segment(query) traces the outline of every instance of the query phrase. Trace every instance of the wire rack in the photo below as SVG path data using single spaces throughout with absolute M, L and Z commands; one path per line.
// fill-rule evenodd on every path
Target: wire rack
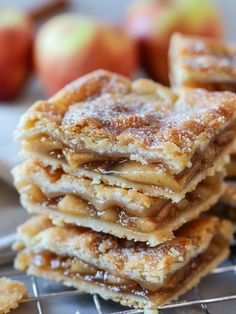
M 211 274 L 206 277 L 213 276 L 217 283 L 219 283 L 219 287 L 226 288 L 227 284 L 222 277 L 229 276 L 233 281 L 234 290 L 232 293 L 225 295 L 218 295 L 207 298 L 201 296 L 201 288 L 198 286 L 191 290 L 191 295 L 186 298 L 185 294 L 184 299 L 159 307 L 160 313 L 199 313 L 212 314 L 216 312 L 210 307 L 212 304 L 217 305 L 226 306 L 226 302 L 231 301 L 235 301 L 232 313 L 235 313 L 236 305 L 236 250 L 234 246 L 231 256 L 225 265 L 215 269 Z M 0 276 L 8 276 L 12 278 L 20 277 L 20 280 L 27 281 L 30 286 L 31 293 L 28 299 L 22 301 L 22 304 L 33 303 L 35 307 L 35 313 L 40 314 L 49 314 L 53 312 L 44 309 L 43 303 L 47 301 L 58 300 L 62 298 L 65 306 L 68 298 L 81 296 L 85 295 L 76 290 L 65 290 L 68 288 L 65 288 L 61 291 L 52 291 L 45 293 L 40 292 L 39 283 L 40 279 L 34 276 L 29 276 L 24 273 L 15 270 L 11 267 L 4 271 L 0 271 Z M 97 295 L 87 296 L 86 302 L 87 304 L 86 310 L 82 311 L 81 309 L 75 311 L 70 309 L 70 304 L 68 304 L 68 309 L 64 310 L 63 313 L 68 314 L 89 314 L 91 313 L 106 314 L 110 313 L 115 314 L 130 314 L 143 313 L 143 310 L 121 308 L 117 311 L 115 306 L 111 305 L 115 310 L 110 312 L 103 308 L 104 304 L 108 302 L 103 300 Z M 226 313 L 231 313 L 228 307 Z M 197 310 L 192 307 L 198 306 Z M 217 276 L 221 276 L 218 281 Z M 0 256 L 0 260 L 2 260 L 2 256 Z M 22 313 L 26 313 L 25 309 Z M 179 312 L 175 312 L 175 310 L 179 310 Z M 30 312 L 26 312 L 32 314 L 31 310 Z

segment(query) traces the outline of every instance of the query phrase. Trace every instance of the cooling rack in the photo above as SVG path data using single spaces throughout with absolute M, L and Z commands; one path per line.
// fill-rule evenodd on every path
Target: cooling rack
M 58 305 L 58 302 L 62 302 L 63 308 L 61 313 L 68 314 L 130 314 L 143 313 L 143 310 L 131 309 L 120 306 L 112 302 L 103 300 L 97 295 L 89 295 L 83 294 L 75 290 L 68 289 L 60 285 L 59 291 L 57 287 L 54 291 L 51 286 L 54 284 L 44 281 L 42 284 L 42 279 L 33 276 L 29 276 L 21 272 L 14 270 L 12 265 L 0 269 L 0 276 L 6 276 L 24 281 L 27 285 L 29 290 L 29 298 L 22 301 L 22 305 L 15 311 L 20 313 L 51 314 L 55 311 L 45 306 L 45 302 L 53 302 Z M 217 268 L 210 274 L 203 279 L 204 284 L 201 283 L 191 291 L 179 300 L 163 306 L 162 305 L 159 309 L 162 314 L 173 313 L 199 314 L 201 313 L 209 314 L 222 313 L 223 309 L 227 314 L 234 314 L 236 310 L 236 248 L 233 246 L 231 256 L 224 264 Z M 32 308 L 28 311 L 26 306 L 32 304 L 34 309 L 32 313 Z M 73 297 L 73 309 L 71 297 Z M 43 292 L 40 286 L 44 287 Z M 48 288 L 45 290 L 45 284 Z M 1 261 L 3 256 L 0 256 Z

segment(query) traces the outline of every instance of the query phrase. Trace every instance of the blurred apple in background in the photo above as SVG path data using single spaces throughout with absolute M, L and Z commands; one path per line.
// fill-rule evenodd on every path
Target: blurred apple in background
M 207 0 L 133 0 L 127 11 L 125 22 L 125 27 L 130 34 L 139 41 L 139 45 L 142 62 L 148 73 L 156 80 L 165 84 L 169 84 L 168 75 L 168 65 L 167 58 L 170 36 L 176 31 L 188 34 L 216 37 L 221 37 L 223 32 L 221 18 L 217 9 L 214 5 Z
M 10 7 L 0 7 L 0 99 L 7 99 L 15 96 L 20 91 L 29 71 L 31 62 L 32 34 L 32 26 L 28 16 L 23 13 L 22 12 Z
M 66 84 L 82 75 L 94 70 L 101 68 L 113 71 L 130 77 L 136 69 L 137 65 L 137 49 L 135 41 L 123 31 L 115 27 L 98 23 L 88 18 L 72 14 L 64 14 L 53 18 L 43 25 L 36 39 L 35 50 L 35 61 L 36 71 L 43 84 L 44 89 L 51 95 L 60 89 Z

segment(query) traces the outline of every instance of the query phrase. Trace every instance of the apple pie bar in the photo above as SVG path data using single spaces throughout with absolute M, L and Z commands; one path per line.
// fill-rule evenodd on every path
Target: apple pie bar
M 130 240 L 146 242 L 150 245 L 154 246 L 167 240 L 173 238 L 173 231 L 179 228 L 186 222 L 198 217 L 200 213 L 206 211 L 217 202 L 222 192 L 222 185 L 223 175 L 219 173 L 200 182 L 194 191 L 187 193 L 185 198 L 178 203 L 174 203 L 170 200 L 147 196 L 134 190 L 128 190 L 123 188 L 111 186 L 107 186 L 103 184 L 92 184 L 91 180 L 70 175 L 66 173 L 61 169 L 54 170 L 50 167 L 46 167 L 34 161 L 28 160 L 23 164 L 16 167 L 13 171 L 15 184 L 20 194 L 22 204 L 30 213 L 43 214 L 47 214 L 55 223 L 60 225 L 66 223 L 74 224 L 78 226 L 89 227 L 96 231 L 101 231 L 111 234 L 120 238 L 126 238 Z
M 183 35 L 177 33 L 172 36 L 169 50 L 170 66 L 170 79 L 173 87 L 181 87 L 185 86 L 190 87 L 199 87 L 214 91 L 214 90 L 223 91 L 231 91 L 236 92 L 236 44 L 226 42 L 214 39 L 190 36 Z
M 27 269 L 28 273 L 39 276 L 74 287 L 84 292 L 96 293 L 105 299 L 111 299 L 124 305 L 148 308 L 155 308 L 177 297 L 193 287 L 205 275 L 221 262 L 229 254 L 229 242 L 232 236 L 231 224 L 224 220 L 220 220 L 216 217 L 200 218 L 185 225 L 175 233 L 175 238 L 155 247 L 149 247 L 144 243 L 129 241 L 101 233 L 94 232 L 89 229 L 71 226 L 61 227 L 52 225 L 46 216 L 38 216 L 32 218 L 18 229 L 18 240 L 14 248 L 19 250 L 15 263 L 16 268 L 23 270 Z
M 24 283 L 6 278 L 7 277 L 1 277 L 0 280 L 0 314 L 5 314 L 16 308 L 22 300 L 27 298 L 28 292 L 27 293 L 27 288 Z
M 200 181 L 220 170 L 229 160 L 229 155 L 235 145 L 236 94 L 228 92 L 210 92 L 199 89 L 182 89 L 176 93 L 150 80 L 142 79 L 131 82 L 127 79 L 116 74 L 100 70 L 85 76 L 70 84 L 47 101 L 39 101 L 30 108 L 22 118 L 15 136 L 21 141 L 22 154 L 28 158 L 33 158 L 44 164 L 63 169 L 65 173 L 90 179 L 95 183 L 103 183 L 128 189 L 134 189 L 150 196 L 170 198 L 176 202 L 180 201 L 187 192 L 192 192 Z

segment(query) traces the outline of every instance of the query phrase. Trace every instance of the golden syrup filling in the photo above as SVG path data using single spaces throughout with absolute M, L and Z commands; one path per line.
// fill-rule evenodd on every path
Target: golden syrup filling
M 53 168 L 49 166 L 45 166 L 47 167 L 44 167 L 44 171 L 47 173 L 47 177 L 51 178 L 50 179 L 51 184 L 52 183 L 56 182 L 61 179 L 63 174 L 64 174 L 64 172 L 62 168 L 52 169 Z
M 189 210 L 192 210 L 194 206 L 197 206 L 203 202 L 208 200 L 209 197 L 217 191 L 219 193 L 220 185 L 219 183 L 214 177 L 199 184 L 196 190 L 187 194 L 187 197 L 178 203 L 169 203 L 161 209 L 158 212 L 155 216 L 145 217 L 140 217 L 129 214 L 126 210 L 116 207 L 103 210 L 98 210 L 89 203 L 83 200 L 79 197 L 71 194 L 63 195 L 53 198 L 49 198 L 45 196 L 37 185 L 29 183 L 25 184 L 22 192 L 26 194 L 28 199 L 32 202 L 40 205 L 47 209 L 57 210 L 63 213 L 75 216 L 75 217 L 94 218 L 106 222 L 115 224 L 127 229 L 144 233 L 149 233 L 154 232 L 169 222 L 175 221 L 182 215 Z

